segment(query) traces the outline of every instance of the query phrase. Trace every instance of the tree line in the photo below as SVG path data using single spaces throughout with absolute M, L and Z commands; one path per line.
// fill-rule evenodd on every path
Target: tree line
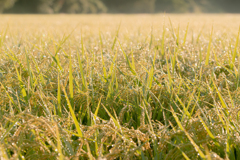
M 112 13 L 154 13 L 158 12 L 175 13 L 201 12 L 221 12 L 236 13 L 240 12 L 240 0 L 0 0 L 0 13 L 54 13 L 107 13 L 105 12 Z

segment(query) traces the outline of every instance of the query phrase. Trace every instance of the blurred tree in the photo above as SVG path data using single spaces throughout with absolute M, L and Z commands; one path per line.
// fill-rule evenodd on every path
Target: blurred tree
M 109 11 L 109 12 L 114 13 L 148 13 L 153 13 L 155 9 L 155 0 L 102 0 L 102 1 L 107 7 Z
M 195 12 L 229 12 L 231 13 L 240 12 L 240 0 L 0 0 L 0 13 L 4 12 L 5 13 L 99 13 L 106 12 L 107 10 L 111 13 L 142 13 L 165 12 L 169 13 L 176 12 L 174 13 Z
M 16 1 L 13 7 L 4 11 L 7 13 L 40 13 L 53 13 L 52 10 L 53 9 L 49 6 L 52 4 L 53 0 L 16 0 Z
M 103 2 L 100 0 L 62 0 L 64 1 L 63 6 L 60 11 L 60 12 L 67 13 L 98 13 L 107 12 L 107 9 Z
M 226 3 L 230 4 L 230 1 L 236 1 L 234 0 L 156 0 L 156 11 L 158 12 L 177 13 L 192 12 L 196 13 L 197 12 L 222 12 L 226 11 Z M 235 5 L 237 4 L 235 3 L 231 3 Z
M 7 13 L 49 13 L 47 14 L 54 13 L 60 13 L 58 12 L 67 13 L 97 13 L 104 12 L 108 11 L 104 4 L 101 0 L 0 0 L 0 7 L 1 6 L 9 1 L 17 1 L 15 4 L 12 8 L 5 11 Z M 7 8 L 5 6 L 2 10 L 2 11 Z
M 58 3 L 54 2 L 56 3 L 52 3 L 55 1 L 53 0 L 37 0 L 37 1 L 35 0 L 35 6 L 37 10 L 35 10 L 39 13 L 45 13 L 49 14 L 54 13 L 53 5 Z
M 7 9 L 13 7 L 16 1 L 17 0 L 0 0 L 0 13 L 1 13 L 5 10 L 3 9 Z
M 225 11 L 230 13 L 234 13 L 238 12 L 239 14 L 240 10 L 240 0 L 219 0 L 222 1 L 222 5 L 224 6 Z M 216 4 L 220 3 L 216 0 L 214 0 Z
M 188 0 L 156 0 L 156 10 L 159 12 L 175 12 L 179 13 L 180 12 L 189 12 L 191 10 L 191 6 Z M 192 3 L 194 3 L 191 0 L 189 1 Z

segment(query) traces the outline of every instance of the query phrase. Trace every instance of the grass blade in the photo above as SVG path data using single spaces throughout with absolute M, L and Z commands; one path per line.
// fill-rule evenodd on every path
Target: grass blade
M 163 25 L 162 39 L 161 46 L 161 54 L 164 55 L 164 46 L 165 36 L 166 28 L 165 30 L 165 25 Z
M 60 74 L 58 71 L 58 89 L 57 94 L 58 108 L 58 113 L 60 116 L 61 118 L 62 114 L 62 110 L 61 107 L 62 109 L 61 104 L 61 89 L 60 78 Z
M 13 121 L 11 125 L 6 129 L 5 133 L 3 133 L 0 137 L 0 142 L 2 143 L 5 138 L 16 124 L 19 120 L 21 118 L 17 118 L 17 119 Z
M 182 46 L 185 46 L 186 41 L 188 32 L 189 24 L 189 23 L 188 21 L 187 27 L 185 33 L 184 40 Z
M 171 28 L 171 32 L 174 39 L 176 40 L 176 36 L 174 30 L 171 19 L 170 18 L 169 16 L 169 20 Z
M 85 79 L 85 75 L 83 69 L 83 67 L 81 59 L 79 52 L 77 52 L 79 67 L 81 76 L 83 91 L 85 91 L 87 90 L 87 83 Z M 84 52 L 84 49 L 82 44 L 82 52 Z
M 76 117 L 73 109 L 69 99 L 65 90 L 63 86 L 62 88 L 63 88 L 64 95 L 65 93 L 65 97 L 67 101 L 67 102 L 70 112 L 71 115 L 77 130 L 79 136 L 82 137 L 83 137 L 83 133 L 82 132 L 79 124 Z
M 73 79 L 72 70 L 72 66 L 71 53 L 70 55 L 69 58 L 70 56 L 69 61 L 69 84 L 70 98 L 71 105 L 73 106 Z
M 209 129 L 206 124 L 200 116 L 198 116 L 198 117 L 202 123 L 204 127 L 211 139 L 215 140 L 216 139 L 214 135 L 213 135 Z
M 0 159 L 3 160 L 9 160 L 9 159 L 6 153 L 4 148 L 3 148 L 1 144 L 0 145 Z
M 189 134 L 183 127 L 181 123 L 173 109 L 172 107 L 171 109 L 171 113 L 172 111 L 173 116 L 177 123 L 180 129 L 185 132 L 186 136 L 187 136 L 191 143 L 194 147 L 194 148 L 199 154 L 202 159 L 205 159 L 205 155 L 204 154 L 199 147 L 194 141 Z
M 168 74 L 169 84 L 168 88 L 169 88 L 169 91 L 171 90 L 171 87 L 172 87 L 172 78 L 171 78 L 170 66 L 169 66 L 169 62 L 168 62 L 168 55 L 166 54 L 166 63 L 167 63 L 167 74 Z M 170 52 L 170 51 L 169 51 Z M 170 53 L 169 54 L 170 54 Z
M 26 102 L 28 101 L 27 97 L 27 93 L 25 89 L 24 84 L 22 81 L 21 75 L 20 75 L 16 66 L 15 64 L 15 68 L 17 73 L 18 79 L 21 89 L 22 95 Z
M 57 123 L 55 123 L 56 130 L 57 142 L 57 148 L 59 155 L 59 160 L 64 160 L 64 155 L 63 157 L 62 149 L 61 144 L 62 146 L 59 132 L 59 129 L 57 125 Z
M 123 49 L 120 43 L 119 41 L 119 43 L 120 47 L 123 53 L 125 58 L 126 58 L 127 63 L 130 68 L 130 70 L 132 73 L 132 74 L 136 76 L 136 73 L 132 66 L 131 62 L 129 60 L 127 55 Z
M 222 97 L 222 96 L 217 87 L 216 88 L 216 84 L 215 84 L 213 79 L 212 78 L 212 82 L 216 90 L 221 103 L 223 107 L 223 108 L 227 109 L 228 108 L 226 103 Z
M 240 27 L 239 25 L 239 30 L 237 35 L 236 40 L 235 46 L 232 58 L 231 68 L 233 69 L 233 68 L 237 54 L 238 45 L 240 32 Z
M 151 89 L 152 87 L 153 79 L 154 75 L 154 71 L 155 65 L 156 55 L 157 51 L 155 49 L 155 52 L 153 62 L 151 69 L 149 73 L 148 84 L 148 88 Z
M 109 116 L 110 116 L 114 123 L 117 127 L 120 131 L 121 130 L 121 126 L 118 121 L 114 118 L 104 105 L 102 104 L 103 107 Z
M 113 42 L 111 49 L 113 50 L 115 46 L 118 36 L 121 24 L 122 23 L 120 23 L 117 30 L 116 35 Z
M 209 61 L 211 49 L 212 38 L 213 32 L 213 26 L 212 29 L 209 42 L 207 52 L 205 64 L 207 66 L 209 63 Z
M 104 61 L 103 54 L 103 45 L 101 35 L 99 31 L 100 46 L 100 48 L 102 63 L 102 67 L 104 76 L 104 80 L 106 83 L 107 79 L 107 73 Z M 114 46 L 115 44 L 117 42 L 114 42 Z M 114 41 L 116 41 L 115 39 Z

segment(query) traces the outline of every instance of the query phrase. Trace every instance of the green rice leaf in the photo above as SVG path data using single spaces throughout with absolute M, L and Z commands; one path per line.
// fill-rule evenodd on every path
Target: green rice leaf
M 204 154 L 201 150 L 200 148 L 194 141 L 191 137 L 189 133 L 184 129 L 175 112 L 174 111 L 172 107 L 171 109 L 171 113 L 172 111 L 173 116 L 177 123 L 179 127 L 183 132 L 184 130 L 184 132 L 189 140 L 190 140 L 191 144 L 195 147 L 194 148 L 199 154 L 202 159 L 205 159 L 205 155 Z
M 71 115 L 77 130 L 79 136 L 82 137 L 83 137 L 83 134 L 79 124 L 76 117 L 73 109 L 69 99 L 65 90 L 63 86 L 62 87 L 63 91 L 65 95 L 65 97 L 67 101 L 67 102 L 70 112 Z

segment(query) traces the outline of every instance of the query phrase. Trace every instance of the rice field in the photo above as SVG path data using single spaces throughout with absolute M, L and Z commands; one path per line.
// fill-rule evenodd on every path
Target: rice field
M 129 160 L 136 159 L 151 160 L 185 159 L 228 160 L 240 160 L 240 88 L 240 58 L 239 53 L 240 15 L 234 14 L 202 14 L 110 15 L 66 15 L 0 15 L 0 160 L 14 159 L 25 160 L 31 159 L 90 160 Z

